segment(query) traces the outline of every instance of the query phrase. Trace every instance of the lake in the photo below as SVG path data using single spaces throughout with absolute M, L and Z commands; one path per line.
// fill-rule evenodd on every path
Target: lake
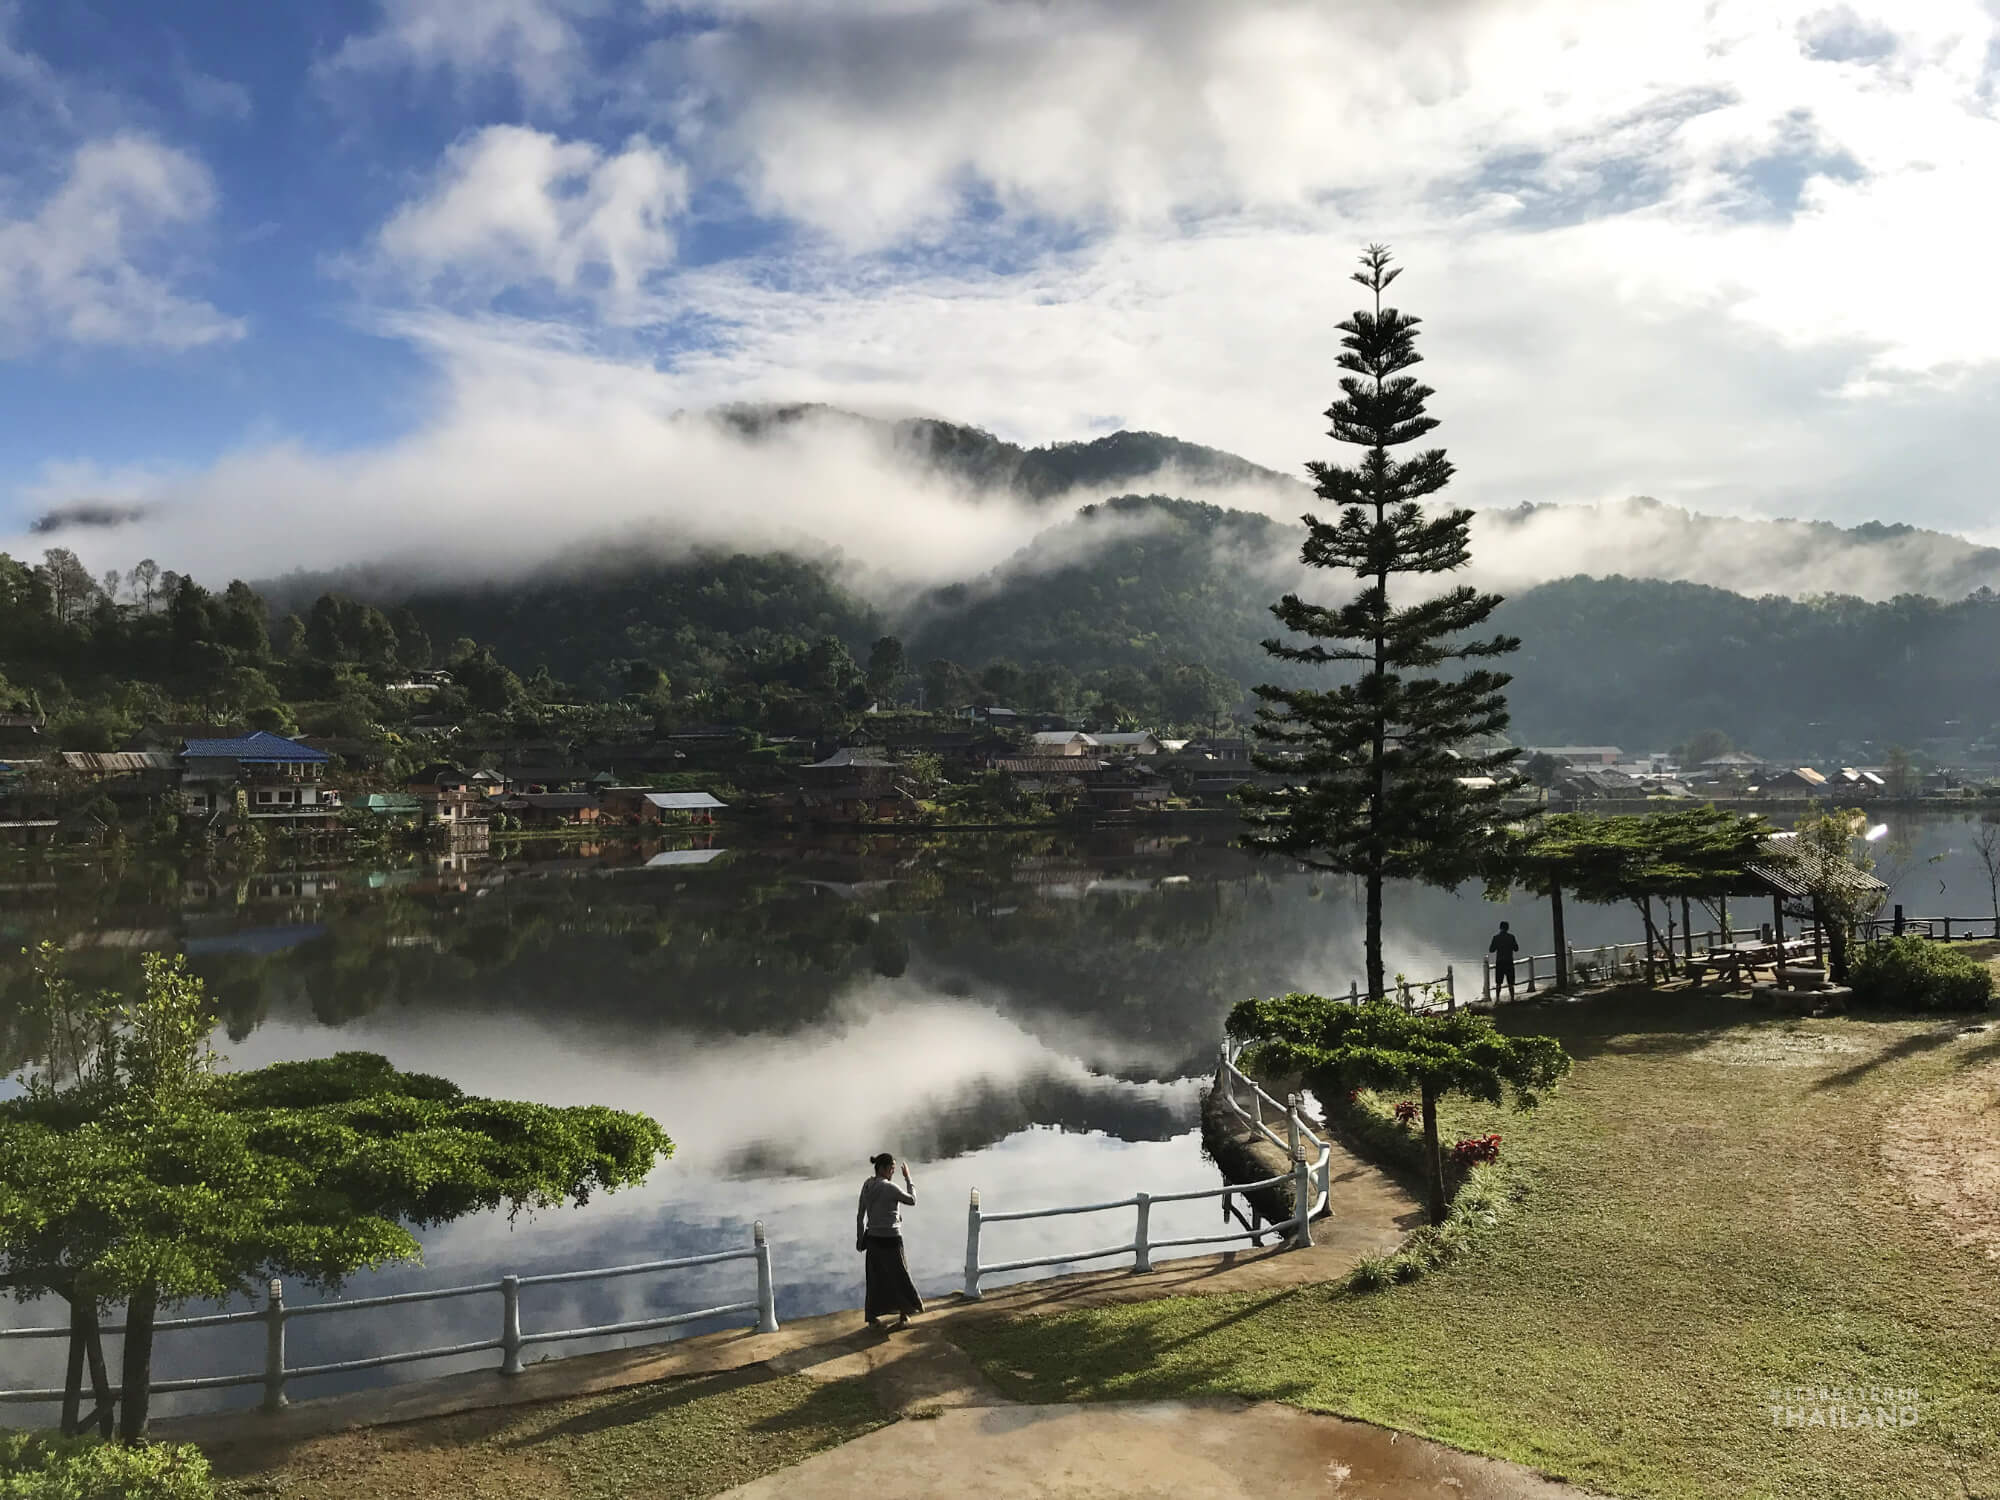
M 1198 1100 L 1232 1002 L 1293 989 L 1345 990 L 1361 974 L 1359 893 L 1351 882 L 1236 852 L 1226 831 L 737 841 L 727 829 L 703 844 L 529 845 L 508 855 L 289 867 L 229 876 L 145 862 L 0 870 L 8 1033 L 26 981 L 19 947 L 47 936 L 66 942 L 83 983 L 131 985 L 141 951 L 184 949 L 219 1003 L 218 1046 L 235 1068 L 364 1049 L 483 1094 L 644 1110 L 665 1125 L 677 1148 L 642 1187 L 512 1222 L 487 1214 L 423 1234 L 427 1263 L 356 1277 L 350 1297 L 747 1246 L 756 1219 L 770 1228 L 781 1319 L 859 1306 L 862 1268 L 853 1248 L 854 1196 L 877 1150 L 909 1159 L 920 1199 L 906 1230 L 918 1285 L 940 1299 L 961 1284 L 968 1190 L 992 1212 L 1216 1186 L 1197 1139 Z M 1428 979 L 1455 965 L 1462 995 L 1478 992 L 1479 957 L 1497 920 L 1510 920 L 1528 952 L 1550 943 L 1545 904 L 1399 886 L 1387 904 L 1390 970 Z M 750 1267 L 737 1262 L 697 1272 L 528 1290 L 522 1316 L 529 1331 L 652 1316 L 750 1297 Z M 354 1358 L 384 1345 L 451 1344 L 498 1333 L 497 1297 L 305 1320 L 288 1330 L 291 1363 Z M 1894 829 L 1881 848 L 1910 914 L 1978 915 L 1991 909 L 1964 822 L 1931 817 Z M 262 1330 L 240 1327 L 161 1336 L 156 1377 L 256 1368 Z M 1090 1223 L 1064 1218 L 988 1229 L 988 1261 L 1104 1244 L 1129 1234 L 1129 1212 Z M 11 1386 L 59 1384 L 62 1344 L 8 1345 L 0 1380 Z M 1570 905 L 1569 938 L 1578 946 L 1637 937 L 1633 910 Z M 488 1357 L 296 1383 L 293 1398 L 490 1362 Z M 1154 1236 L 1219 1232 L 1212 1202 L 1157 1209 Z M 62 1322 L 61 1307 L 7 1308 L 11 1324 Z M 163 1399 L 212 1407 L 241 1392 Z M 1739 926 L 1769 917 L 1748 905 Z

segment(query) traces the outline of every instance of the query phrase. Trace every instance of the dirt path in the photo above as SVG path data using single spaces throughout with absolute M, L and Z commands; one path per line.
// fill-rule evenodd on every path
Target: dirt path
M 982 1496 L 989 1500 L 1156 1500 L 1199 1495 L 1211 1500 L 1266 1500 L 1272 1496 L 1327 1497 L 1336 1500 L 1429 1500 L 1440 1495 L 1475 1500 L 1581 1500 L 1585 1492 L 1541 1478 L 1527 1470 L 1384 1429 L 1271 1403 L 1176 1402 L 948 1409 L 931 1420 L 900 1422 L 724 1493 L 724 1500 L 923 1500 L 946 1495 Z

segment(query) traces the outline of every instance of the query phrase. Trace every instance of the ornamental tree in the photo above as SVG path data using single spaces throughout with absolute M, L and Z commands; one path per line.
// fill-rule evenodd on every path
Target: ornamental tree
M 1496 845 L 1488 859 L 1488 894 L 1497 897 L 1516 884 L 1550 899 L 1558 989 L 1569 985 L 1568 960 L 1562 903 L 1566 891 L 1587 902 L 1605 905 L 1630 900 L 1642 917 L 1649 953 L 1660 940 L 1652 917 L 1652 897 L 1716 897 L 1742 881 L 1746 866 L 1759 857 L 1759 844 L 1771 831 L 1760 816 L 1725 812 L 1707 804 L 1682 811 L 1626 815 L 1552 814 Z M 1667 959 L 1672 964 L 1671 943 L 1666 943 Z
M 96 1036 L 82 1051 L 49 1049 L 20 1097 L 0 1104 L 0 1281 L 22 1298 L 53 1292 L 71 1303 L 72 1340 L 64 1425 L 76 1429 L 83 1362 L 88 1354 L 103 1413 L 105 1380 L 94 1331 L 100 1303 L 123 1299 L 126 1307 L 120 1436 L 137 1442 L 146 1431 L 154 1324 L 160 1307 L 248 1292 L 273 1275 L 332 1290 L 355 1271 L 422 1256 L 413 1232 L 481 1209 L 554 1207 L 642 1180 L 672 1143 L 647 1117 L 600 1107 L 565 1108 L 471 1097 L 443 1078 L 400 1072 L 378 1055 L 358 1053 L 218 1075 L 208 1061 L 206 996 L 181 959 L 147 955 L 142 996 L 127 1005 L 81 1001 L 60 983 L 44 990 L 50 1010 L 88 1010 L 90 1026 L 57 1025 L 50 1036 Z M 40 966 L 49 974 L 60 955 L 44 944 Z
M 1436 1108 L 1439 1097 L 1461 1094 L 1496 1104 L 1511 1094 L 1515 1108 L 1530 1109 L 1570 1069 L 1571 1061 L 1554 1037 L 1516 1037 L 1499 1031 L 1488 1018 L 1465 1010 L 1443 1015 L 1413 1013 L 1380 998 L 1357 1005 L 1312 994 L 1293 993 L 1280 998 L 1241 1001 L 1230 1011 L 1228 1033 L 1251 1044 L 1251 1066 L 1296 1074 L 1322 1098 L 1333 1098 L 1355 1087 L 1417 1090 L 1421 1105 L 1430 1217 L 1441 1224 L 1448 1212 Z
M 1392 603 L 1390 580 L 1451 573 L 1470 562 L 1470 511 L 1454 507 L 1427 514 L 1420 502 L 1444 488 L 1454 471 L 1440 448 L 1397 462 L 1389 453 L 1438 425 L 1424 410 L 1432 389 L 1401 373 L 1420 361 L 1413 344 L 1418 319 L 1382 304 L 1382 293 L 1398 275 L 1385 246 L 1368 248 L 1355 279 L 1372 292 L 1375 305 L 1343 321 L 1341 397 L 1328 410 L 1333 438 L 1368 449 L 1358 466 L 1308 463 L 1318 496 L 1341 507 L 1336 522 L 1306 514 L 1302 562 L 1331 572 L 1352 595 L 1338 605 L 1314 604 L 1290 593 L 1271 608 L 1280 623 L 1306 644 L 1270 638 L 1263 648 L 1279 661 L 1334 667 L 1344 679 L 1324 689 L 1258 686 L 1258 768 L 1283 776 L 1283 784 L 1241 794 L 1252 825 L 1244 845 L 1361 878 L 1366 892 L 1365 956 L 1369 994 L 1385 993 L 1381 908 L 1385 881 L 1404 878 L 1453 887 L 1472 874 L 1512 779 L 1506 772 L 1516 750 L 1471 751 L 1467 746 L 1506 727 L 1505 674 L 1481 667 L 1454 677 L 1428 674 L 1446 663 L 1501 656 L 1519 646 L 1510 636 L 1475 637 L 1502 599 L 1466 586 L 1408 592 Z

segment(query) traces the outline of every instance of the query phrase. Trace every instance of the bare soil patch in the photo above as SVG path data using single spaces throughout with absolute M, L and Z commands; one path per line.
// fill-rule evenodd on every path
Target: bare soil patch
M 1866 1043 L 1851 1035 L 1805 1026 L 1770 1026 L 1751 1031 L 1733 1031 L 1713 1039 L 1689 1054 L 1696 1060 L 1730 1066 L 1759 1067 L 1814 1067 L 1867 1049 Z
M 1880 1149 L 1884 1166 L 1918 1205 L 1935 1216 L 1940 1228 L 1958 1244 L 1979 1249 L 1991 1258 L 2000 1259 L 2000 1059 L 1975 1064 L 1912 1097 L 1889 1117 Z

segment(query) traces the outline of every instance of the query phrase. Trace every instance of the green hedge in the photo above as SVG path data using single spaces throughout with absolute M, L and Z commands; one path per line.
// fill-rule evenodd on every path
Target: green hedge
M 1986 965 L 1942 943 L 1914 935 L 1867 944 L 1849 964 L 1849 981 L 1858 1003 L 1865 1006 L 1906 1011 L 1950 1011 L 1978 1009 L 1988 1004 L 1993 994 L 1993 974 Z
M 0 1433 L 0 1500 L 213 1500 L 215 1493 L 210 1466 L 200 1450 L 190 1445 L 161 1444 L 130 1448 L 109 1445 L 85 1438 L 68 1439 L 35 1433 Z

